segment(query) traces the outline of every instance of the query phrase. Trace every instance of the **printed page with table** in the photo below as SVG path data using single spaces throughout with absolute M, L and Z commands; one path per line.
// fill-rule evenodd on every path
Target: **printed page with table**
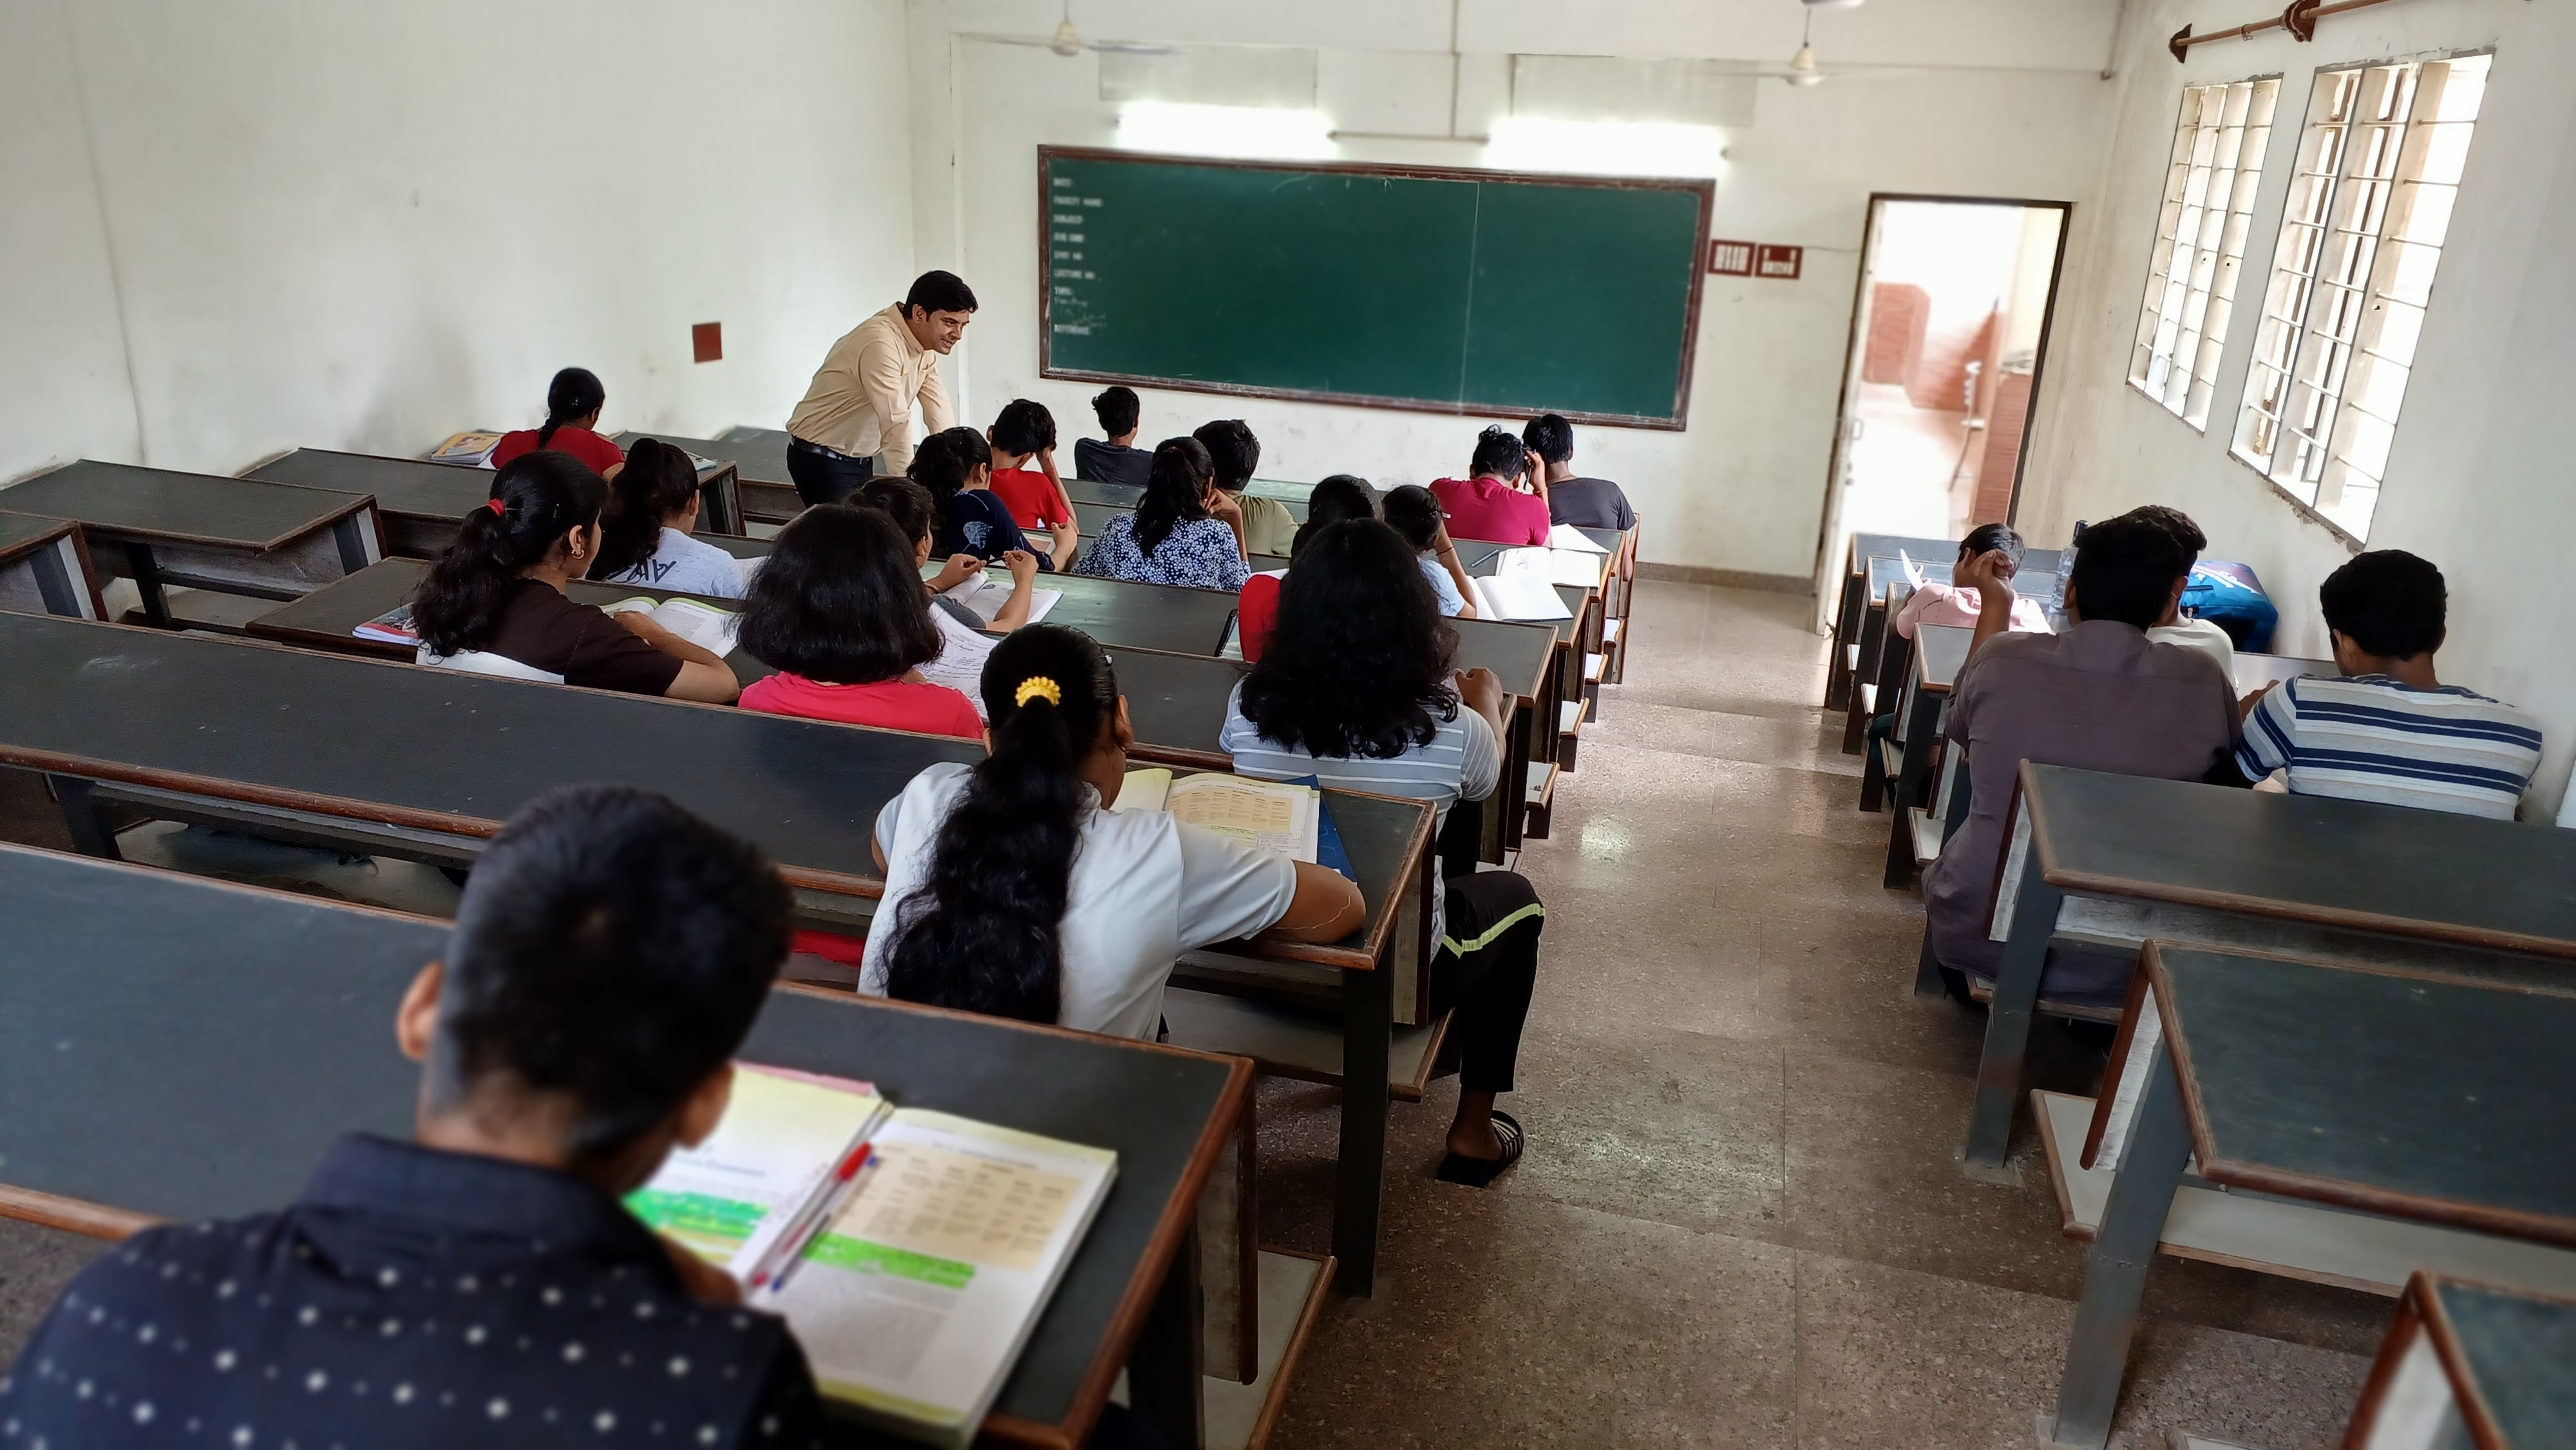
M 716 1132 L 698 1148 L 676 1152 L 652 1181 L 626 1200 L 637 1216 L 745 1282 L 747 1303 L 785 1315 L 799 1338 L 822 1390 L 876 1426 L 909 1437 L 958 1447 L 970 1443 L 1115 1178 L 1116 1154 L 922 1109 L 894 1109 L 870 1084 L 742 1064 L 731 1104 Z

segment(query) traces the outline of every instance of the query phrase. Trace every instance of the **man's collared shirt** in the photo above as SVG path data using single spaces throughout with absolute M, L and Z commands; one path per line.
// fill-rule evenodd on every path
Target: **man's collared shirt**
M 954 413 L 936 365 L 937 356 L 918 342 L 899 303 L 872 316 L 834 343 L 786 426 L 792 436 L 856 459 L 883 455 L 883 472 L 905 473 L 913 451 L 910 418 L 917 398 L 927 433 L 937 433 L 955 425 Z
M 691 1300 L 660 1240 L 603 1191 L 566 1173 L 355 1134 L 332 1147 L 299 1202 L 274 1215 L 146 1230 L 96 1260 L 75 1278 L 0 1383 L 0 1444 L 17 1447 L 201 1445 L 253 1449 L 475 1445 L 807 1446 L 818 1434 L 817 1394 L 801 1349 L 776 1316 Z

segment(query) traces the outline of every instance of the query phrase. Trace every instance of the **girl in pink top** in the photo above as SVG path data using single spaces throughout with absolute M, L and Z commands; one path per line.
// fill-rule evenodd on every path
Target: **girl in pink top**
M 1452 537 L 1501 542 L 1512 545 L 1545 545 L 1552 523 L 1544 492 L 1522 493 L 1516 485 L 1532 473 L 1533 456 L 1519 438 L 1501 426 L 1488 426 L 1480 436 L 1471 460 L 1470 479 L 1443 478 L 1428 486 L 1448 516 L 1448 529 Z
M 1902 638 L 1912 639 L 1919 624 L 1974 628 L 1979 620 L 1981 597 L 1978 588 L 1937 581 L 1919 582 L 1903 608 L 1898 612 L 1890 627 Z M 1953 570 L 1987 551 L 2001 551 L 2011 563 L 2000 576 L 2009 580 L 2026 550 L 2018 533 L 2005 524 L 1980 525 L 1962 540 Z M 2009 629 L 2014 632 L 2050 633 L 2041 601 L 2018 594 L 2013 602 Z
M 913 545 L 890 516 L 876 510 L 833 506 L 808 509 L 784 530 L 752 583 L 739 640 L 741 649 L 779 671 L 743 691 L 742 708 L 912 732 L 980 739 L 983 727 L 970 700 L 957 689 L 925 681 L 917 667 L 938 658 L 944 644 L 918 573 Z

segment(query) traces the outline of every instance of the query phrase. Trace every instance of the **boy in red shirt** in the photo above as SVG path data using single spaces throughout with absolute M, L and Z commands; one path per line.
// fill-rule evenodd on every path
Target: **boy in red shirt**
M 1050 411 L 1033 400 L 1016 399 L 1005 405 L 987 435 L 993 454 L 990 488 L 1025 531 L 1045 530 L 1053 540 L 1048 552 L 1054 569 L 1061 573 L 1069 568 L 1078 542 L 1078 530 L 1052 454 L 1058 438 Z
M 1481 433 L 1471 460 L 1470 479 L 1440 478 L 1428 486 L 1448 516 L 1448 530 L 1453 537 L 1534 546 L 1545 546 L 1552 521 L 1543 483 L 1537 481 L 1533 468 L 1533 457 L 1520 438 L 1501 426 L 1489 426 Z M 1517 485 L 1526 477 L 1531 477 L 1538 492 L 1522 492 Z

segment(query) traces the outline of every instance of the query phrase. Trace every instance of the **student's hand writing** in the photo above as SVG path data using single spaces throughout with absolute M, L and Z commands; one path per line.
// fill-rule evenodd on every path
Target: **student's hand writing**
M 1490 669 L 1479 667 L 1456 674 L 1455 679 L 1462 703 L 1483 716 L 1498 717 L 1501 709 L 1502 687 L 1499 677 Z
M 665 1235 L 656 1234 L 676 1270 L 685 1292 L 698 1301 L 718 1305 L 740 1305 L 743 1301 L 741 1286 L 729 1273 L 699 1257 L 694 1251 Z
M 1038 571 L 1036 555 L 1028 551 L 1015 549 L 1003 552 L 1001 560 L 1012 575 L 1015 587 L 1025 588 L 1032 583 Z

